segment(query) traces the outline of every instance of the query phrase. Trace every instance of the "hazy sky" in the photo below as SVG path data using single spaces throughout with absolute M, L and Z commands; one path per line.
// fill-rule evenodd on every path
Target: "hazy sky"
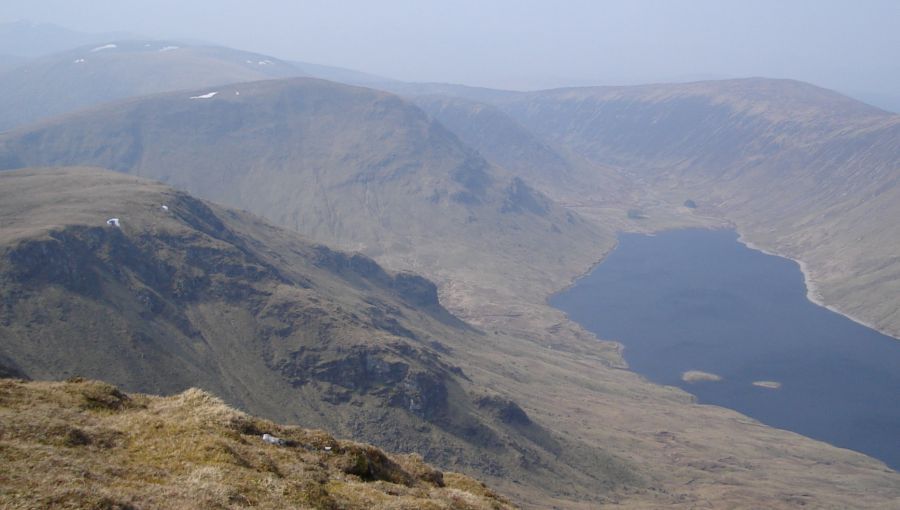
M 443 1 L 411 0 L 348 1 L 200 0 L 5 0 L 0 3 L 0 21 L 27 20 L 53 23 L 82 31 L 128 31 L 159 37 L 200 39 L 286 58 L 346 67 L 406 80 L 455 82 L 506 88 L 531 88 L 583 84 L 609 84 L 721 77 L 760 76 L 797 78 L 837 89 L 889 93 L 900 90 L 900 0 L 813 1 L 797 0 L 590 1 L 468 0 Z

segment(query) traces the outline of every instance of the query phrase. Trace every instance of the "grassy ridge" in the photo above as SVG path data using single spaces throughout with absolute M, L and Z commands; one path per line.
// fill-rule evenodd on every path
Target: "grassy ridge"
M 236 411 L 211 394 L 193 388 L 172 397 L 126 394 L 106 383 L 77 379 L 61 382 L 29 382 L 7 379 L 0 381 L 0 479 L 4 488 L 0 495 L 0 507 L 9 508 L 287 508 L 503 509 L 513 507 L 479 482 L 459 474 L 438 472 L 415 455 L 390 455 L 374 447 L 336 439 L 322 431 L 280 425 Z M 260 438 L 265 431 L 285 440 L 284 446 L 268 444 Z

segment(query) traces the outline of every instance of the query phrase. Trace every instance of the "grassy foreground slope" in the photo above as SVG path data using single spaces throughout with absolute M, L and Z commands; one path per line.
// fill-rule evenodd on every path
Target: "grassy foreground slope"
M 124 393 L 107 383 L 78 379 L 57 383 L 0 379 L 0 483 L 0 507 L 9 508 L 191 509 L 196 508 L 417 509 L 499 510 L 513 507 L 482 484 L 464 475 L 442 472 L 424 463 L 417 455 L 390 455 L 372 446 L 336 439 L 322 431 L 280 425 L 237 411 L 210 394 L 194 388 L 169 397 Z M 263 442 L 263 433 L 285 441 L 283 445 Z

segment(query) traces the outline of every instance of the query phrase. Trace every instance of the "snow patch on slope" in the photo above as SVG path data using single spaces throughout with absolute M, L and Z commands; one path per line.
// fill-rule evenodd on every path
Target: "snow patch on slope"
M 93 52 L 97 52 L 109 49 L 113 49 L 117 48 L 117 44 L 107 44 L 95 48 L 89 51 Z
M 190 99 L 208 99 L 213 97 L 218 94 L 218 91 L 214 91 L 206 94 L 195 96 L 190 97 Z

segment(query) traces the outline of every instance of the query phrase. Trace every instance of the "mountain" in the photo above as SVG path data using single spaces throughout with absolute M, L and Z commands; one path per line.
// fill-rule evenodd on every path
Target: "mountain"
M 675 205 L 690 197 L 701 197 L 702 214 L 712 213 L 735 223 L 747 241 L 774 252 L 802 261 L 809 280 L 812 297 L 896 337 L 900 337 L 900 311 L 891 297 L 900 294 L 900 242 L 900 225 L 891 220 L 900 216 L 900 117 L 825 89 L 789 80 L 750 79 L 674 85 L 559 90 L 520 95 L 501 108 L 543 139 L 568 148 L 606 169 L 616 168 L 630 180 L 654 191 L 654 197 Z
M 0 130 L 6 129 L 47 117 L 62 114 L 118 99 L 168 91 L 282 77 L 298 76 L 304 73 L 293 64 L 260 54 L 210 46 L 185 45 L 172 41 L 138 40 L 116 41 L 93 44 L 35 59 L 0 73 Z
M 376 88 L 383 84 L 397 83 L 396 80 L 390 78 L 345 68 L 306 62 L 297 61 L 292 63 L 303 72 L 303 75 L 346 84 Z
M 236 411 L 208 393 L 193 388 L 169 397 L 122 393 L 113 385 L 76 378 L 62 383 L 28 382 L 0 379 L 0 414 L 4 428 L 4 452 L 15 451 L 15 455 L 5 455 L 0 472 L 5 484 L 0 500 L 2 507 L 81 508 L 234 508 L 248 506 L 267 508 L 414 508 L 496 510 L 514 507 L 474 479 L 453 472 L 441 472 L 414 455 L 391 455 L 371 446 L 336 439 L 322 431 L 280 425 Z M 263 441 L 263 433 L 275 437 L 275 445 Z
M 0 173 L 0 371 L 4 376 L 69 379 L 69 383 L 0 382 L 4 476 L 17 495 L 27 486 L 29 498 L 48 490 L 60 505 L 106 498 L 108 504 L 156 497 L 161 484 L 179 489 L 165 497 L 238 498 L 242 501 L 272 501 L 310 454 L 316 481 L 339 478 L 321 491 L 314 486 L 286 487 L 288 494 L 338 499 L 384 492 L 416 497 L 424 486 L 402 474 L 437 474 L 411 457 L 392 457 L 398 468 L 372 449 L 236 413 L 193 386 L 221 394 L 228 404 L 279 421 L 314 427 L 401 452 L 418 452 L 440 466 L 478 474 L 529 508 L 620 503 L 627 507 L 670 506 L 687 508 L 707 498 L 735 506 L 795 507 L 800 501 L 813 506 L 880 508 L 897 497 L 897 474 L 864 456 L 770 428 L 721 408 L 694 405 L 679 391 L 652 385 L 630 372 L 607 366 L 595 339 L 575 340 L 564 325 L 554 327 L 555 342 L 471 328 L 443 310 L 432 284 L 416 275 L 386 272 L 367 257 L 332 251 L 245 213 L 216 206 L 154 182 L 104 170 L 44 168 Z M 78 379 L 104 377 L 124 389 L 175 395 L 164 399 L 122 393 L 113 386 Z M 260 444 L 262 432 L 290 441 L 286 451 Z M 38 466 L 53 476 L 54 490 L 19 465 Z M 488 495 L 481 487 L 454 475 L 444 484 Z M 153 472 L 154 492 L 142 480 Z M 273 475 L 261 488 L 252 481 Z
M 119 39 L 134 39 L 134 35 L 120 32 L 93 34 L 85 33 L 48 23 L 37 23 L 25 20 L 19 20 L 14 22 L 0 23 L 0 53 L 30 58 L 38 57 L 86 45 L 96 45 Z
M 287 77 L 310 76 L 356 85 L 391 83 L 391 79 L 347 69 L 303 62 L 289 62 L 266 55 L 223 47 L 170 40 L 92 38 L 90 43 L 67 46 L 64 51 L 30 59 L 14 56 L 0 56 L 0 131 L 42 119 L 83 109 L 119 99 L 178 90 Z
M 139 303 L 144 280 L 167 297 L 174 283 L 213 273 L 227 291 L 204 291 L 197 300 L 209 307 L 174 301 L 173 308 L 187 312 L 209 347 L 196 347 L 216 360 L 192 369 L 225 387 L 206 387 L 237 406 L 259 405 L 258 413 L 374 443 L 395 451 L 416 451 L 440 466 L 476 474 L 527 508 L 602 506 L 691 508 L 713 501 L 723 506 L 789 508 L 798 506 L 883 508 L 900 496 L 896 473 L 868 457 L 765 426 L 729 410 L 697 404 L 681 390 L 654 385 L 624 368 L 619 344 L 597 341 L 546 304 L 546 297 L 586 270 L 614 246 L 609 229 L 594 227 L 487 161 L 415 106 L 390 94 L 307 79 L 194 90 L 125 101 L 2 135 L 3 166 L 89 161 L 151 176 L 267 214 L 269 218 L 345 248 L 360 248 L 390 269 L 413 269 L 436 281 L 438 304 L 469 322 L 463 325 L 427 305 L 413 305 L 369 282 L 382 305 L 360 305 L 370 299 L 325 275 L 315 280 L 331 282 L 314 316 L 329 327 L 296 317 L 311 304 L 289 291 L 276 307 L 261 270 L 237 269 L 261 258 L 284 275 L 311 280 L 296 236 L 245 214 L 206 204 L 252 256 L 246 264 L 208 253 L 204 236 L 190 235 L 176 246 L 163 245 L 153 231 L 129 231 L 136 204 L 155 215 L 173 200 L 157 195 L 141 200 L 128 192 L 142 181 L 111 173 L 97 179 L 48 177 L 30 187 L 10 187 L 9 212 L 0 225 L 13 225 L 13 218 L 36 218 L 37 231 L 69 222 L 111 230 L 145 243 L 148 262 L 129 266 L 135 275 L 158 257 L 173 267 L 186 266 L 185 276 L 146 279 L 101 301 L 89 300 L 97 309 L 42 314 L 50 297 L 37 298 L 8 320 L 12 345 L 45 346 L 44 353 L 67 348 L 74 338 L 93 338 L 106 317 L 130 320 Z M 447 388 L 446 401 L 425 382 L 413 386 L 359 360 L 360 340 L 373 343 L 385 362 L 409 365 L 406 374 L 430 374 Z M 85 254 L 86 265 L 110 273 L 110 254 L 124 251 L 87 241 L 62 251 Z M 6 373 L 32 371 L 42 355 L 10 356 L 2 352 Z M 102 351 L 131 345 L 132 331 L 116 325 Z M 22 214 L 17 201 L 33 195 L 34 203 L 57 210 L 54 214 Z M 30 327 L 87 333 L 33 335 L 47 343 L 20 340 Z M 56 194 L 84 182 L 82 199 Z M 413 391 L 426 406 L 390 399 Z M 346 374 L 361 374 L 365 383 L 349 389 Z M 283 378 L 312 379 L 298 388 L 284 386 Z M 166 348 L 182 350 L 199 342 L 184 340 Z M 21 291 L 0 301 L 19 307 Z M 278 372 L 265 364 L 270 344 Z M 121 219 L 121 229 L 104 226 L 111 216 Z M 18 223 L 10 231 L 28 233 L 35 229 Z M 58 378 L 64 374 L 69 359 L 55 367 Z M 324 353 L 312 352 L 319 341 L 325 342 Z M 378 309 L 396 322 L 380 321 Z M 263 287 L 262 296 L 242 289 Z M 336 339 L 317 332 L 337 330 Z M 535 131 L 516 118 L 514 125 Z M 66 263 L 37 266 L 68 268 Z
M 268 224 L 254 216 L 206 203 L 157 183 L 100 169 L 30 169 L 0 174 L 0 374 L 50 380 L 78 376 L 107 380 L 126 390 L 172 394 L 197 386 L 222 396 L 229 404 L 270 418 L 314 427 L 402 452 L 417 452 L 441 466 L 482 474 L 508 488 L 513 478 L 546 495 L 591 487 L 599 499 L 614 490 L 640 483 L 627 463 L 599 447 L 584 444 L 543 427 L 493 381 L 498 367 L 489 352 L 493 347 L 517 343 L 509 336 L 475 330 L 442 308 L 433 283 L 410 273 L 388 273 L 368 257 L 335 251 Z
M 391 267 L 420 271 L 442 283 L 455 279 L 460 299 L 475 285 L 493 293 L 507 292 L 514 297 L 528 290 L 520 270 L 551 283 L 567 279 L 572 265 L 588 266 L 612 235 L 558 206 L 522 180 L 492 166 L 418 108 L 390 94 L 313 79 L 290 79 L 200 89 L 130 100 L 0 135 L 0 168 L 57 165 L 92 165 L 157 179 L 201 197 L 248 210 L 323 243 L 368 254 Z M 461 312 L 492 313 L 481 306 Z
M 554 148 L 568 160 L 589 162 L 581 180 L 594 183 L 575 189 L 549 177 L 558 171 L 547 165 L 547 179 L 531 178 L 543 192 L 576 204 L 582 214 L 616 229 L 650 231 L 717 220 L 736 226 L 748 243 L 802 262 L 812 298 L 896 337 L 900 337 L 900 313 L 892 298 L 900 292 L 900 242 L 900 227 L 890 219 L 900 217 L 900 117 L 825 89 L 793 80 L 750 79 L 624 87 L 592 87 L 520 93 L 479 94 L 539 141 Z M 419 95 L 430 91 L 472 97 L 468 88 L 422 86 L 412 91 Z M 483 136 L 486 146 L 479 149 L 486 155 L 505 150 Z M 625 221 L 625 210 L 641 210 L 638 221 Z M 702 207 L 689 211 L 680 205 L 691 198 Z M 456 127 L 461 136 L 486 128 Z M 610 199 L 609 188 L 619 199 Z
M 544 189 L 556 189 L 578 186 L 578 171 L 569 159 L 560 154 L 559 150 L 542 141 L 497 107 L 484 103 L 447 96 L 424 95 L 412 97 L 412 101 L 459 137 L 463 142 L 477 150 L 484 157 Z

